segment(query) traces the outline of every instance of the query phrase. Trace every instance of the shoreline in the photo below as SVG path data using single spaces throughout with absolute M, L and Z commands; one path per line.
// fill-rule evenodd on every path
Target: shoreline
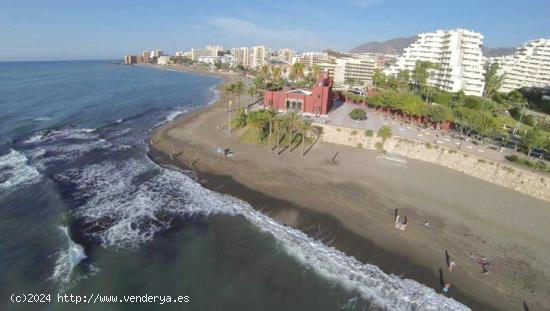
M 225 114 L 223 104 L 224 100 L 223 87 L 229 80 L 228 76 L 238 76 L 226 74 L 208 73 L 224 78 L 224 83 L 217 86 L 220 96 L 215 103 L 180 116 L 156 129 L 151 137 L 149 155 L 154 161 L 179 167 L 189 170 L 189 161 L 197 161 L 191 169 L 196 172 L 204 187 L 234 196 L 249 203 L 255 208 L 280 221 L 317 238 L 314 232 L 307 229 L 316 226 L 327 226 L 320 232 L 336 232 L 332 238 L 332 246 L 364 262 L 378 265 L 385 273 L 391 273 L 414 279 L 438 291 L 437 267 L 444 266 L 437 260 L 426 259 L 422 252 L 427 251 L 421 244 L 409 245 L 408 241 L 402 241 L 391 224 L 391 204 L 377 204 L 376 191 L 367 194 L 373 197 L 374 209 L 363 211 L 345 211 L 345 204 L 355 205 L 357 202 L 346 202 L 337 206 L 331 206 L 333 202 L 323 202 L 326 197 L 321 196 L 313 198 L 299 195 L 295 198 L 285 198 L 284 191 L 271 191 L 267 181 L 259 176 L 255 178 L 240 176 L 255 173 L 256 163 L 239 159 L 232 160 L 222 159 L 213 152 L 216 143 L 227 139 L 240 158 L 241 149 L 258 153 L 273 160 L 274 156 L 269 154 L 268 148 L 255 146 L 243 146 L 230 135 L 214 130 L 211 124 L 205 125 L 208 118 L 215 118 Z M 475 310 L 517 310 L 522 307 L 514 296 L 515 305 L 510 305 L 510 300 L 502 293 L 479 281 L 482 276 L 467 273 L 454 281 L 456 273 L 452 275 L 453 286 L 449 296 L 467 305 Z M 393 206 L 398 206 L 412 216 L 418 219 L 424 217 L 435 225 L 450 226 L 438 215 L 393 202 Z M 285 170 L 279 174 L 271 172 L 276 175 L 276 179 L 295 186 L 295 182 L 303 178 Z M 182 134 L 183 128 L 190 130 L 201 130 L 202 137 L 174 137 L 176 133 Z M 360 226 L 371 225 L 376 228 L 361 230 L 353 218 L 358 215 L 365 218 Z M 425 238 L 422 233 L 412 232 L 414 238 L 430 244 L 430 240 Z M 337 185 L 338 190 L 346 190 L 344 194 L 356 194 L 365 190 L 364 189 L 342 189 Z M 171 147 L 182 153 L 177 156 L 175 161 L 170 159 Z M 349 154 L 353 148 L 338 146 L 329 146 Z M 458 264 L 475 268 L 476 264 L 467 264 L 461 260 Z M 220 136 L 211 141 L 207 135 Z M 448 171 L 441 168 L 435 168 L 439 173 Z M 452 255 L 460 252 L 450 247 Z M 373 223 L 389 221 L 391 225 Z M 322 170 L 332 170 L 325 167 L 321 164 Z M 182 69 L 183 72 L 198 73 Z M 442 234 L 448 239 L 446 230 Z M 331 144 L 323 144 L 322 149 Z M 465 232 L 472 236 L 477 236 L 469 232 Z M 367 155 L 372 158 L 373 153 Z M 293 162 L 293 166 L 299 166 Z

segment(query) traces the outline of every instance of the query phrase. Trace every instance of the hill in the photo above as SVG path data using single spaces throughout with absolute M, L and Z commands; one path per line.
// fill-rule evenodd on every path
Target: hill
M 374 53 L 397 54 L 402 54 L 403 50 L 411 44 L 417 39 L 417 36 L 412 36 L 410 37 L 402 37 L 391 39 L 386 41 L 378 42 L 368 42 L 360 45 L 350 50 L 349 52 L 354 53 Z M 484 56 L 489 57 L 501 56 L 506 55 L 513 55 L 515 51 L 515 48 L 504 47 L 494 48 L 483 46 L 482 48 Z

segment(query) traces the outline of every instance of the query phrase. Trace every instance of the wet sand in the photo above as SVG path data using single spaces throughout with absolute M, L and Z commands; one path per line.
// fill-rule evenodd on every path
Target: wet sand
M 198 173 L 199 179 L 206 187 L 240 198 L 282 222 L 297 228 L 365 262 L 376 264 L 386 272 L 414 279 L 440 291 L 438 268 L 443 268 L 445 280 L 452 283 L 450 296 L 477 310 L 523 310 L 522 304 L 525 300 L 531 310 L 543 310 L 550 307 L 550 278 L 547 272 L 550 265 L 550 228 L 545 224 L 550 218 L 550 207 L 547 203 L 448 169 L 419 161 L 405 159 L 405 163 L 388 160 L 376 152 L 328 144 L 318 144 L 303 158 L 300 146 L 293 151 L 286 150 L 278 156 L 267 147 L 240 143 L 235 134 L 228 134 L 222 127 L 228 122 L 225 110 L 226 95 L 222 93 L 219 101 L 213 105 L 174 121 L 157 130 L 151 138 L 151 158 L 164 163 L 172 162 L 181 167 L 189 166 Z M 405 232 L 394 229 L 393 215 L 395 207 L 408 216 L 409 226 Z M 486 256 L 491 263 L 491 273 L 483 275 L 479 264 L 470 259 L 470 254 Z M 217 147 L 228 147 L 235 151 L 234 159 L 226 159 L 216 153 Z M 457 265 L 452 274 L 446 270 L 445 249 Z M 339 153 L 334 164 L 328 161 L 331 151 Z M 231 75 L 225 75 L 226 82 L 235 78 Z M 177 155 L 173 161 L 170 157 L 172 151 Z M 430 222 L 430 228 L 424 226 L 424 221 Z

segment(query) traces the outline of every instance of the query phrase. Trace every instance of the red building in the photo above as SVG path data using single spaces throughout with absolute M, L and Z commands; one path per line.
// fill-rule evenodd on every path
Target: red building
M 264 107 L 278 110 L 293 111 L 300 113 L 308 113 L 320 115 L 324 115 L 328 113 L 332 106 L 335 95 L 332 90 L 333 81 L 330 77 L 328 71 L 325 71 L 320 74 L 315 85 L 310 90 L 302 89 L 298 89 L 286 87 L 278 91 L 266 91 L 264 97 Z

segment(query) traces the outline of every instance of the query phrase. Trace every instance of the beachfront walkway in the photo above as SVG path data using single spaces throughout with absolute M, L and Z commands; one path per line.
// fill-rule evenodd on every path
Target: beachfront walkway
M 513 154 L 520 156 L 525 156 L 515 151 L 504 148 L 502 152 L 490 148 L 482 143 L 476 144 L 457 138 L 452 137 L 449 133 L 431 128 L 422 128 L 415 124 L 404 121 L 382 112 L 377 112 L 373 109 L 367 109 L 367 120 L 361 121 L 352 120 L 349 115 L 352 109 L 361 106 L 348 103 L 339 103 L 329 112 L 328 116 L 318 121 L 325 122 L 331 125 L 361 129 L 365 130 L 369 129 L 376 132 L 384 125 L 390 126 L 394 135 L 429 143 L 441 145 L 450 148 L 460 149 L 461 151 L 483 157 L 489 160 L 513 164 L 504 157 Z

